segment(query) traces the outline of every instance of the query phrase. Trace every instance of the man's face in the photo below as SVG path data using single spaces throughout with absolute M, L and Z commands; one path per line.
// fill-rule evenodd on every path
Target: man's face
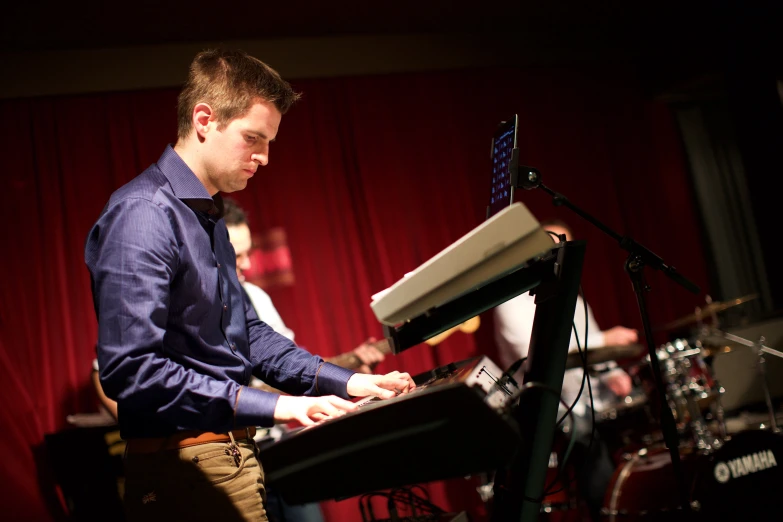
M 244 281 L 243 271 L 250 269 L 251 265 L 250 254 L 252 243 L 250 231 L 247 224 L 232 226 L 228 226 L 229 238 L 236 252 L 236 270 L 240 283 Z
M 254 174 L 259 166 L 264 166 L 268 163 L 270 142 L 276 137 L 281 119 L 281 113 L 271 102 L 258 100 L 245 116 L 233 120 L 223 127 L 215 120 L 209 119 L 207 132 L 203 133 L 202 162 L 205 168 L 207 190 L 229 193 L 244 189 L 248 181 Z

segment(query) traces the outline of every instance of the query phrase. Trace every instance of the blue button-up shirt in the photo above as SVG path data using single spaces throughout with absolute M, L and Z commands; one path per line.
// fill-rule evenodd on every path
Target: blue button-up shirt
M 101 382 L 108 397 L 117 399 L 121 434 L 124 438 L 166 436 L 181 430 L 224 432 L 243 426 L 271 426 L 278 395 L 247 387 L 252 374 L 282 391 L 296 395 L 319 395 L 334 394 L 347 398 L 346 383 L 353 372 L 330 364 L 300 348 L 259 320 L 252 306 L 243 293 L 235 271 L 236 257 L 223 219 L 220 194 L 212 198 L 196 176 L 169 145 L 158 161 L 114 193 L 89 234 L 85 249 L 85 260 L 91 275 L 94 303 L 98 320 L 98 356 Z

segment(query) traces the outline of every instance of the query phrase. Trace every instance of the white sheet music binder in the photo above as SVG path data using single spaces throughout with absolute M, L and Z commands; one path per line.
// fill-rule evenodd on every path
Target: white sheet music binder
M 515 203 L 489 219 L 449 246 L 389 288 L 373 295 L 371 307 L 379 322 L 391 326 L 399 325 L 504 275 L 549 251 L 554 245 L 552 238 L 540 226 L 537 220 L 522 203 Z

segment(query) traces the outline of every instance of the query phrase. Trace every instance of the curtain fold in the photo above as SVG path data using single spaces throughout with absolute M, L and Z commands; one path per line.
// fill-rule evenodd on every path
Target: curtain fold
M 726 101 L 717 100 L 709 102 L 695 103 L 677 108 L 676 115 L 686 147 L 694 184 L 695 193 L 708 239 L 705 243 L 710 247 L 714 261 L 716 300 L 727 300 L 754 293 L 759 294 L 759 300 L 745 304 L 742 311 L 747 316 L 757 316 L 772 310 L 772 297 L 759 235 L 755 220 L 742 159 L 732 128 L 731 116 Z
M 631 234 L 706 289 L 705 259 L 681 147 L 669 110 L 644 98 L 625 70 L 535 69 L 521 70 L 483 70 L 298 81 L 295 85 L 305 96 L 285 117 L 266 168 L 261 168 L 245 190 L 233 196 L 248 210 L 253 230 L 283 226 L 289 239 L 296 284 L 268 290 L 281 314 L 302 346 L 325 357 L 348 351 L 369 336 L 380 337 L 382 330 L 369 308 L 370 296 L 393 283 L 483 221 L 488 193 L 490 137 L 499 121 L 514 113 L 519 113 L 521 162 L 540 168 L 546 183 L 620 232 Z M 0 101 L 5 120 L 0 148 L 6 166 L 0 174 L 7 193 L 0 214 L 4 219 L 5 252 L 0 261 L 5 278 L 0 295 L 0 440 L 10 457 L 2 468 L 4 505 L 14 520 L 51 520 L 37 482 L 33 449 L 42 443 L 43 434 L 65 428 L 69 413 L 97 411 L 89 380 L 96 330 L 88 273 L 82 260 L 85 236 L 112 192 L 158 158 L 166 144 L 176 140 L 176 91 L 168 90 Z M 582 286 L 601 326 L 639 326 L 638 313 L 619 249 L 609 239 L 562 208 L 555 209 L 543 192 L 520 192 L 519 197 L 539 219 L 563 217 L 588 244 Z M 481 353 L 495 354 L 488 319 L 474 336 L 457 333 L 436 348 L 419 346 L 386 360 L 377 371 L 405 370 L 413 374 Z M 654 325 L 691 312 L 698 299 L 651 273 Z M 470 483 L 460 478 L 431 486 L 434 502 L 450 510 L 481 509 Z M 360 521 L 356 499 L 323 504 L 328 520 Z M 465 418 L 465 429 L 483 429 Z

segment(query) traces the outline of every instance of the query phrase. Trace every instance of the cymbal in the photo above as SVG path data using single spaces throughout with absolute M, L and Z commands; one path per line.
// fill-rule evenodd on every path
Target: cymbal
M 628 359 L 637 357 L 643 353 L 644 349 L 642 345 L 638 344 L 631 344 L 629 345 L 612 345 L 588 348 L 587 351 L 587 364 L 591 365 L 624 359 Z M 570 369 L 584 366 L 582 359 L 578 352 L 570 352 L 566 362 L 566 369 Z
M 726 301 L 709 303 L 702 306 L 696 307 L 696 311 L 692 314 L 683 317 L 663 325 L 655 328 L 656 331 L 670 330 L 698 322 L 706 318 L 709 318 L 713 313 L 717 313 L 733 307 L 758 298 L 758 294 L 753 293 L 739 298 Z

